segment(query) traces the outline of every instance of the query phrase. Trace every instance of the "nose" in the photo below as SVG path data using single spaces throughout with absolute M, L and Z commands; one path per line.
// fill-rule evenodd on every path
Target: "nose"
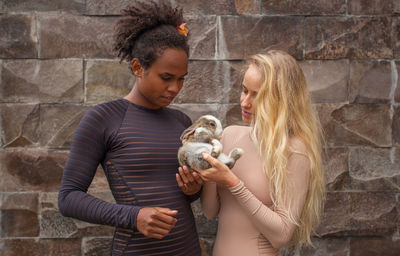
M 168 85 L 168 91 L 174 93 L 174 94 L 178 94 L 180 90 L 182 87 L 183 83 L 177 80 L 172 82 Z
M 241 103 L 242 108 L 250 109 L 252 105 L 252 99 L 250 95 L 249 94 L 245 96 L 244 97 Z

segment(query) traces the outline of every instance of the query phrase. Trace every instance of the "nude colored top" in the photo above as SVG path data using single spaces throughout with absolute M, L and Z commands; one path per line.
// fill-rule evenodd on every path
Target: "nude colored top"
M 269 193 L 269 181 L 262 169 L 262 163 L 256 146 L 250 138 L 251 127 L 241 126 L 230 126 L 224 130 L 223 137 L 221 141 L 224 147 L 224 153 L 228 154 L 232 148 L 239 147 L 244 150 L 244 154 L 236 163 L 232 170 L 241 181 L 237 186 L 229 189 L 222 185 L 217 185 L 213 182 L 208 182 L 204 185 L 201 197 L 202 209 L 207 218 L 212 219 L 218 215 L 218 230 L 213 252 L 214 256 L 227 256 L 280 255 L 280 250 L 290 239 L 296 227 L 282 211 L 285 206 L 279 206 L 274 209 Z M 309 161 L 305 154 L 305 145 L 298 140 L 291 140 L 290 146 L 298 153 L 293 153 L 289 156 L 288 161 L 289 182 L 293 183 L 294 195 L 292 202 L 294 218 L 298 219 L 305 201 L 309 179 L 309 172 L 310 168 Z

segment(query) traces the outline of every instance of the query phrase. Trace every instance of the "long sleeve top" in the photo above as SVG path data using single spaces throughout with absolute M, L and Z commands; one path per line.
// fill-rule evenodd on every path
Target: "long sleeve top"
M 251 127 L 237 126 L 230 126 L 224 130 L 223 136 L 221 141 L 226 155 L 234 148 L 241 147 L 245 153 L 236 163 L 232 170 L 242 181 L 234 187 L 230 188 L 211 182 L 206 183 L 203 187 L 201 198 L 203 212 L 210 219 L 218 216 L 218 230 L 213 255 L 218 256 L 228 255 L 232 256 L 272 255 L 279 255 L 281 247 L 285 245 L 291 238 L 296 226 L 284 212 L 285 206 L 274 207 L 269 194 L 269 181 L 262 167 L 262 162 L 257 149 L 250 136 Z M 295 219 L 299 219 L 305 200 L 308 188 L 310 165 L 304 148 L 295 145 L 298 151 L 289 155 L 287 169 L 294 196 L 292 200 L 292 212 Z
M 95 106 L 88 111 L 82 119 L 76 130 L 70 152 L 64 168 L 62 182 L 59 194 L 59 210 L 64 215 L 93 223 L 109 225 L 116 227 L 112 245 L 112 255 L 200 255 L 201 253 L 193 215 L 190 204 L 197 196 L 185 196 L 177 185 L 175 175 L 178 167 L 177 152 L 181 144 L 179 137 L 183 130 L 191 125 L 191 120 L 182 112 L 168 108 L 153 110 L 136 105 L 123 98 Z M 146 237 L 137 231 L 136 224 L 137 214 L 142 207 L 163 207 L 178 210 L 177 223 L 167 236 L 160 240 Z M 116 203 L 106 202 L 87 193 L 99 164 L 103 167 Z

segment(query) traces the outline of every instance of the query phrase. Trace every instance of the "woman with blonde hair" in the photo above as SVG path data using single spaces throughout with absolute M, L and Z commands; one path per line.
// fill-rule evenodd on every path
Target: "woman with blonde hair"
M 312 107 L 307 88 L 306 80 L 302 70 L 294 58 L 285 52 L 276 50 L 271 50 L 264 54 L 257 54 L 249 58 L 248 64 L 243 81 L 243 88 L 240 99 L 243 120 L 251 126 L 230 126 L 225 129 L 222 140 L 225 152 L 229 152 L 232 148 L 239 147 L 245 151 L 232 170 L 210 155 L 204 154 L 203 158 L 213 166 L 209 169 L 198 171 L 205 182 L 201 198 L 202 207 L 205 214 L 210 219 L 219 216 L 218 232 L 214 248 L 214 255 L 247 255 L 279 255 L 283 246 L 290 248 L 311 244 L 311 236 L 320 219 L 325 197 L 325 188 L 321 156 L 322 131 L 317 116 Z

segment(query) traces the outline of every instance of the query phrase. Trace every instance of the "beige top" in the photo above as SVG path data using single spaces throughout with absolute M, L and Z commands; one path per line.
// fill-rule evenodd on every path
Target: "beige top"
M 218 229 L 213 255 L 218 256 L 232 256 L 279 255 L 281 247 L 289 241 L 296 227 L 280 209 L 280 205 L 277 209 L 272 209 L 272 203 L 269 193 L 269 181 L 262 169 L 262 165 L 256 145 L 252 141 L 250 137 L 251 128 L 244 126 L 230 126 L 225 129 L 221 141 L 224 147 L 224 153 L 228 154 L 234 147 L 241 147 L 245 153 L 236 163 L 232 170 L 241 181 L 238 185 L 230 189 L 212 182 L 205 183 L 202 191 L 201 200 L 203 212 L 210 219 L 219 216 Z M 292 140 L 290 144 L 293 149 L 300 154 L 290 154 L 288 161 L 289 182 L 293 182 L 294 196 L 292 201 L 294 218 L 298 219 L 302 210 L 306 196 L 309 179 L 309 172 L 310 168 L 308 158 L 302 153 L 306 152 L 304 144 L 297 140 Z

